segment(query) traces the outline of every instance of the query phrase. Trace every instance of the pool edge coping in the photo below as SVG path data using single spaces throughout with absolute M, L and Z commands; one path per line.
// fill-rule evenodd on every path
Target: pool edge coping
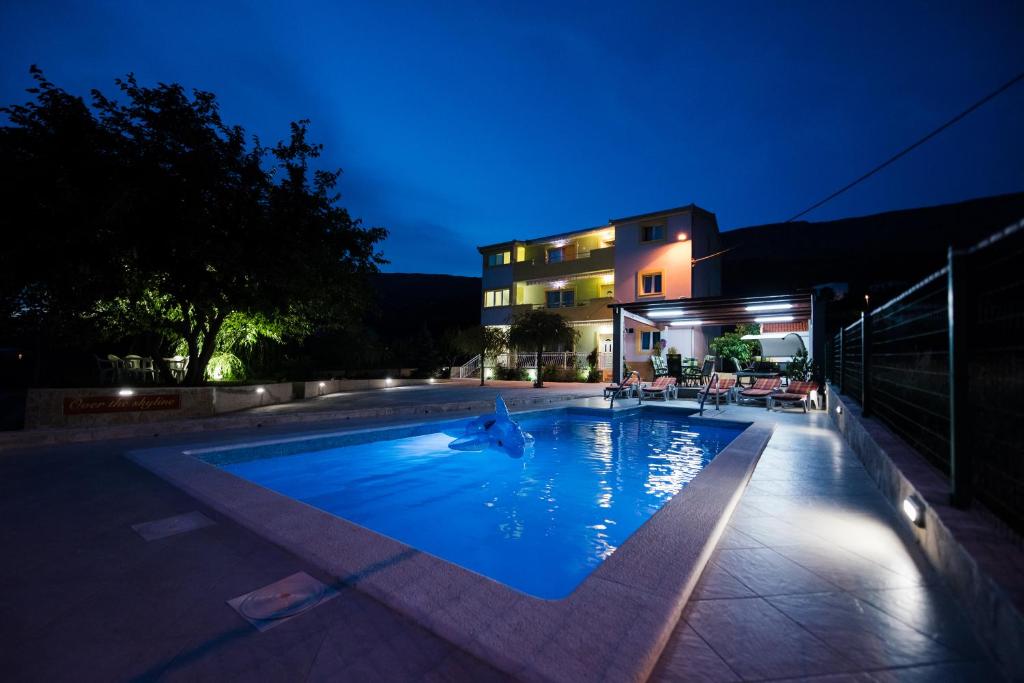
M 356 588 L 477 657 L 518 678 L 530 680 L 644 680 L 653 669 L 775 428 L 774 421 L 741 421 L 748 425 L 695 479 L 648 520 L 566 598 L 551 601 L 533 597 L 471 571 L 226 472 L 191 454 L 216 449 L 168 447 L 133 450 L 124 456 L 235 521 L 335 577 L 343 585 Z M 338 434 L 360 431 L 384 431 L 412 424 L 362 430 L 340 430 Z M 720 421 L 691 416 L 710 425 Z M 244 444 L 224 444 L 224 450 Z

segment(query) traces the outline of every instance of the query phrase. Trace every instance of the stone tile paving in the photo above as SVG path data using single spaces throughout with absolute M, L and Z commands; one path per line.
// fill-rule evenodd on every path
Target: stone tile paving
M 6 681 L 245 681 L 502 680 L 504 675 L 359 592 L 342 588 L 340 596 L 261 634 L 228 606 L 226 600 L 302 571 L 329 583 L 330 578 L 120 457 L 123 450 L 153 443 L 128 441 L 88 444 L 6 453 L 0 460 L 0 617 L 0 668 Z M 199 509 L 217 524 L 147 543 L 130 526 Z M 240 438 L 227 433 L 202 440 Z
M 154 443 L 128 440 L 9 452 L 0 459 L 0 555 L 0 641 L 18 646 L 0 648 L 0 668 L 10 680 L 474 680 L 502 680 L 502 674 L 365 596 L 351 590 L 266 633 L 258 633 L 227 606 L 224 601 L 302 570 L 328 582 L 319 572 L 121 458 L 121 451 Z M 780 424 L 713 558 L 674 633 L 651 680 L 719 681 L 773 679 L 837 681 L 998 680 L 954 603 L 911 545 L 897 531 L 896 514 L 865 480 L 865 473 L 823 413 L 771 415 Z M 130 526 L 198 509 L 217 524 L 147 543 Z M 162 438 L 160 444 L 229 441 L 252 432 L 231 432 Z M 338 429 L 326 423 L 314 430 L 307 425 L 270 427 L 259 431 L 261 437 Z M 730 407 L 709 415 L 730 419 L 764 419 L 764 409 Z M 398 417 L 344 423 L 345 429 L 410 420 Z M 603 406 L 599 398 L 580 402 Z
M 901 522 L 823 412 L 767 414 L 763 409 L 731 406 L 707 415 L 724 419 L 774 419 L 779 424 L 724 535 L 652 676 L 653 681 L 799 680 L 806 681 L 1000 681 L 956 604 L 913 544 L 899 532 Z

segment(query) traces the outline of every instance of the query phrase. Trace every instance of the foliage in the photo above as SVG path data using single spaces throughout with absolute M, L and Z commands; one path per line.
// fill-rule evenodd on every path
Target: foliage
M 667 355 L 678 355 L 678 350 L 673 346 L 669 346 L 667 350 Z
M 508 342 L 507 335 L 504 329 L 497 327 L 480 325 L 462 330 L 458 335 L 455 341 L 459 347 L 468 354 L 478 354 L 481 360 L 480 381 L 482 387 L 485 382 L 485 374 L 486 364 L 489 359 L 493 361 L 496 356 L 507 348 Z
M 523 368 L 509 367 L 499 364 L 494 367 L 494 378 L 498 380 L 511 381 L 525 381 L 529 379 L 527 371 Z
M 603 378 L 603 371 L 595 367 L 591 367 L 588 372 L 585 381 L 589 383 L 594 383 L 601 382 Z
M 311 169 L 323 148 L 307 139 L 308 121 L 291 123 L 289 139 L 269 148 L 222 120 L 214 94 L 171 84 L 141 87 L 132 75 L 116 81 L 120 93 L 114 99 L 92 90 L 90 105 L 58 88 L 33 67 L 35 101 L 2 109 L 11 124 L 0 128 L 0 153 L 6 161 L 0 174 L 0 196 L 6 208 L 0 229 L 16 236 L 0 255 L 0 312 L 9 313 L 16 333 L 40 336 L 40 330 L 84 330 L 77 343 L 117 336 L 145 335 L 148 353 L 158 359 L 182 341 L 190 357 L 186 384 L 201 384 L 213 354 L 261 339 L 282 339 L 286 334 L 305 335 L 316 329 L 342 328 L 368 303 L 364 277 L 384 262 L 375 245 L 387 235 L 383 228 L 365 228 L 339 205 L 335 188 L 341 172 Z M 244 314 L 246 322 L 234 326 L 228 322 L 234 314 Z
M 744 366 L 748 365 L 760 351 L 760 344 L 755 340 L 743 340 L 741 336 L 759 333 L 759 325 L 738 325 L 735 332 L 724 333 L 712 340 L 709 344 L 710 350 L 718 357 L 724 359 L 736 359 Z
M 790 379 L 798 381 L 810 381 L 814 369 L 812 360 L 809 356 L 808 350 L 804 347 L 799 350 L 793 357 L 787 366 L 787 375 Z
M 517 315 L 513 318 L 508 335 L 508 345 L 516 349 L 536 351 L 536 367 L 541 368 L 541 359 L 544 347 L 562 345 L 570 348 L 577 341 L 578 333 L 563 316 L 543 309 L 533 309 Z M 539 371 L 534 387 L 543 387 L 544 373 Z
M 206 379 L 214 381 L 237 381 L 244 380 L 247 374 L 245 366 L 239 357 L 229 352 L 218 351 L 213 354 L 207 367 L 206 372 Z
M 592 351 L 588 354 L 586 358 L 587 366 L 591 369 L 597 368 L 599 361 L 599 352 L 597 347 L 595 346 Z

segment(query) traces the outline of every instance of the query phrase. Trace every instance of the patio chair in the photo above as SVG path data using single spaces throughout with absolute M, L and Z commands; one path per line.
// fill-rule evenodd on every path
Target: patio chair
M 128 375 L 128 366 L 125 360 L 113 354 L 108 354 L 107 359 L 112 365 L 114 372 L 115 381 L 120 381 Z
M 653 377 L 656 378 L 668 375 L 668 371 L 667 364 L 663 356 L 653 355 L 650 358 L 653 369 Z
M 796 405 L 800 405 L 805 413 L 808 412 L 808 404 L 811 393 L 818 389 L 818 384 L 814 382 L 794 381 L 789 383 L 788 387 L 783 391 L 769 395 L 767 399 L 767 409 L 771 410 L 775 407 L 780 407 Z
M 103 384 L 105 383 L 114 384 L 116 380 L 117 374 L 116 365 L 108 358 L 103 358 L 94 355 L 100 383 Z
M 650 386 L 646 387 L 641 386 L 640 390 L 645 398 L 660 398 L 667 401 L 671 398 L 673 399 L 677 397 L 677 379 L 672 376 L 663 376 L 657 378 Z
M 753 386 L 739 392 L 737 399 L 738 404 L 747 401 L 768 400 L 768 397 L 777 391 L 781 385 L 781 379 L 777 377 L 773 378 L 760 378 L 756 380 Z

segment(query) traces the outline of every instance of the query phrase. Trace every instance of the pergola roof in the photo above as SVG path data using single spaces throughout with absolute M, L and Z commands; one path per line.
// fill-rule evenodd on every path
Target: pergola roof
M 608 305 L 612 309 L 622 309 L 660 323 L 669 323 L 673 321 L 699 320 L 701 325 L 734 325 L 748 323 L 763 322 L 767 319 L 791 316 L 793 320 L 808 320 L 811 316 L 811 292 L 804 291 L 789 294 L 738 298 L 720 297 L 687 298 L 636 302 Z M 670 311 L 682 311 L 676 315 L 665 317 Z

